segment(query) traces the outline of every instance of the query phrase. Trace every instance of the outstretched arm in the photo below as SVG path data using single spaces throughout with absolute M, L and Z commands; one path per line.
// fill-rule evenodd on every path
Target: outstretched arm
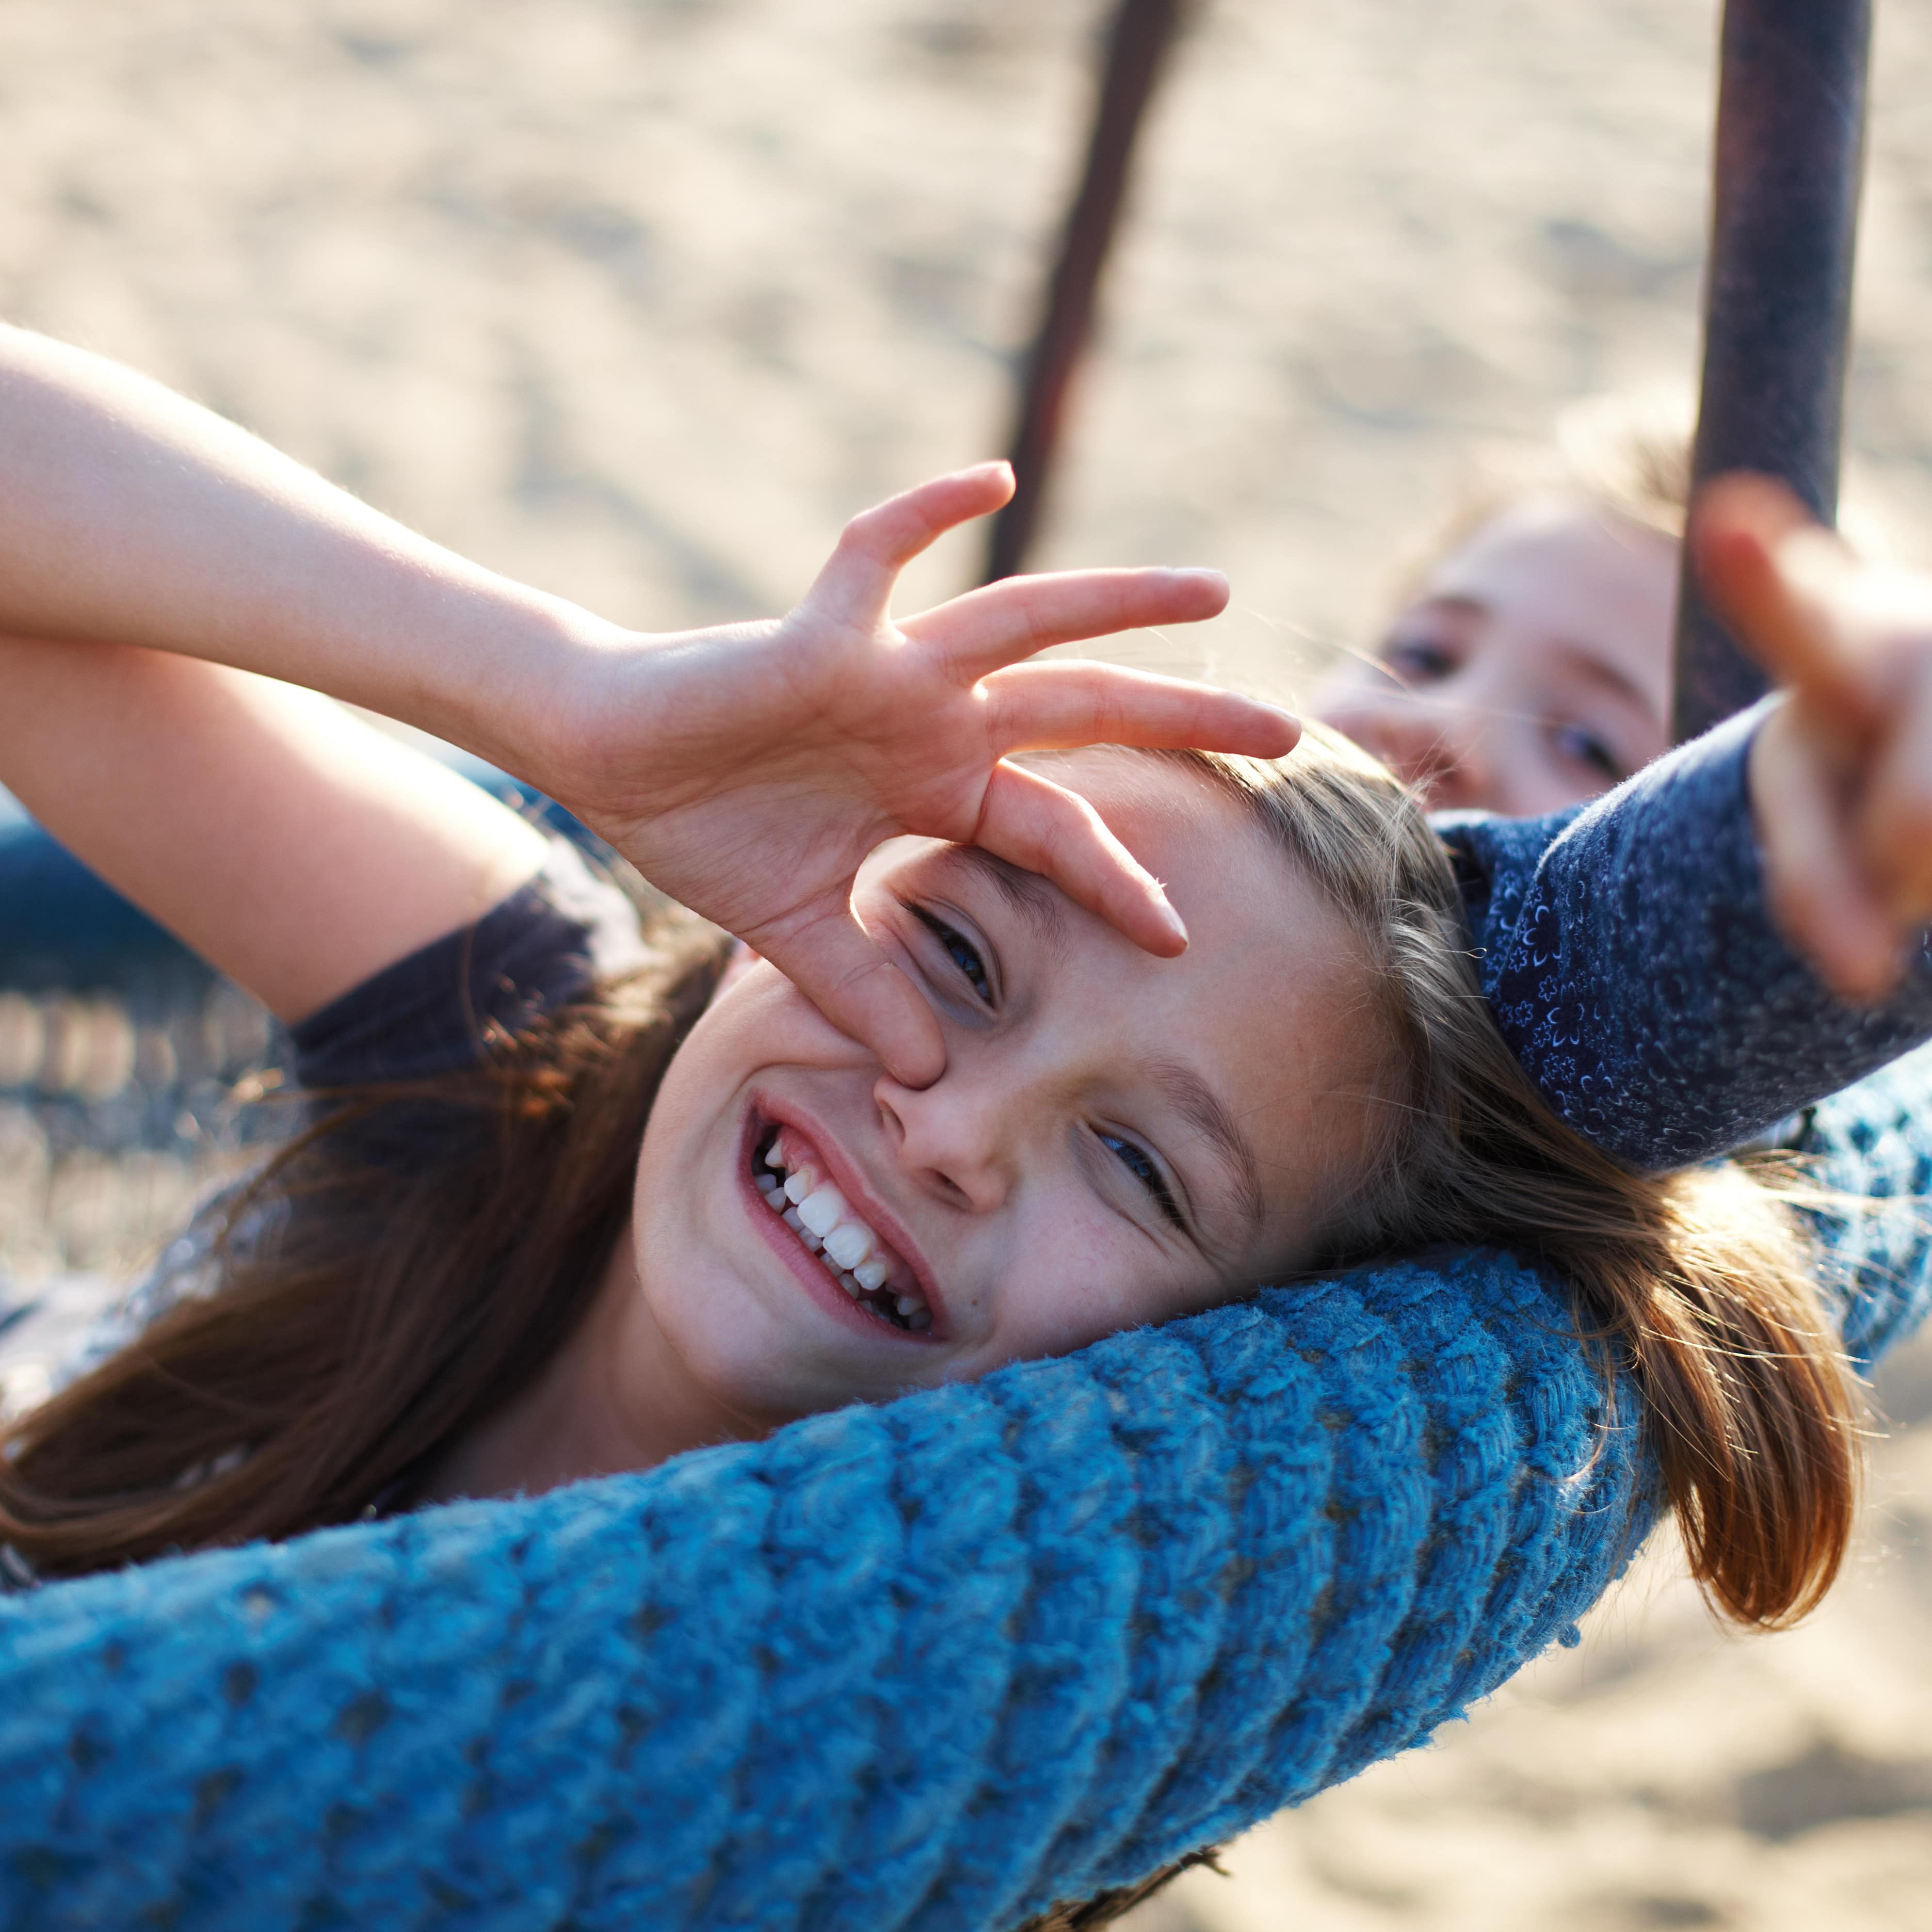
M 1676 750 L 1587 808 L 1531 821 L 1452 815 L 1438 820 L 1462 870 L 1479 976 L 1494 1016 L 1521 1064 L 1558 1116 L 1613 1156 L 1645 1170 L 1681 1166 L 1730 1151 L 1824 1095 L 1851 1084 L 1932 1034 L 1932 973 L 1920 963 L 1882 1005 L 1863 1007 L 1837 996 L 1780 932 L 1769 902 L 1753 822 L 1748 779 L 1750 752 L 1765 714 L 1755 710 Z
M 395 680 L 415 658 L 480 650 L 512 665 L 557 610 L 421 541 L 220 419 L 112 363 L 18 330 L 0 329 L 0 776 L 42 824 L 98 872 L 286 1018 L 298 1018 L 384 964 L 474 918 L 539 864 L 544 842 L 509 810 L 322 698 L 258 672 L 407 709 Z
M 748 940 L 904 1078 L 931 1079 L 942 1064 L 937 1026 L 920 998 L 853 918 L 849 887 L 860 861 L 883 839 L 908 831 L 975 842 L 1048 876 L 1152 950 L 1178 951 L 1186 939 L 1160 890 L 1076 796 L 1007 762 L 1010 752 L 1106 740 L 1282 753 L 1294 742 L 1293 720 L 1232 695 L 1096 664 L 1020 663 L 1049 644 L 1213 614 L 1226 594 L 1213 573 L 1140 570 L 1011 580 L 896 623 L 886 608 L 898 570 L 946 527 L 998 507 L 1012 488 L 1003 465 L 944 477 L 855 520 L 808 597 L 784 620 L 682 635 L 646 638 L 485 572 L 404 530 L 205 411 L 100 358 L 10 330 L 0 339 L 0 627 L 34 700 L 0 736 L 0 766 L 56 833 L 287 1014 L 301 1012 L 482 908 L 476 900 L 534 867 L 534 848 L 513 826 L 322 711 L 206 670 L 257 674 L 354 702 L 448 738 L 537 785 L 604 833 L 659 886 Z M 156 708 L 177 733 L 177 758 L 148 768 L 138 721 Z M 92 714 L 124 756 L 86 757 L 91 728 L 44 734 L 45 717 Z M 260 804 L 287 758 L 292 781 L 235 841 L 223 829 Z M 176 816 L 172 780 L 203 776 L 201 802 Z M 142 652 L 202 661 L 200 668 L 130 668 Z
M 488 756 L 514 748 L 507 731 L 554 705 L 556 658 L 562 641 L 611 630 L 574 606 L 495 575 L 400 526 L 221 418 L 117 364 L 28 332 L 0 328 L 0 632 L 39 640 L 121 644 L 195 658 L 302 685 L 412 724 Z
M 1932 902 L 1932 585 L 1862 567 L 1774 484 L 1741 477 L 1715 484 L 1700 504 L 1694 530 L 1708 584 L 1739 638 L 1784 678 L 1789 692 L 1680 748 L 1586 808 L 1534 821 L 1444 819 L 1442 827 L 1462 863 L 1483 984 L 1500 1026 L 1544 1096 L 1567 1120 L 1614 1154 L 1642 1168 L 1676 1166 L 1726 1151 L 1824 1095 L 1846 1087 L 1932 1034 L 1932 977 L 1922 926 Z

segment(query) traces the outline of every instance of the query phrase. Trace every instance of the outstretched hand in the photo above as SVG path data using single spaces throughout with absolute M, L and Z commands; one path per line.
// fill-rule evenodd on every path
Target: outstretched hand
M 1779 482 L 1742 473 L 1713 482 L 1696 503 L 1690 535 L 1706 592 L 1736 638 L 1790 692 L 1790 700 L 1766 721 L 1751 750 L 1749 783 L 1771 904 L 1785 934 L 1839 994 L 1859 1002 L 1876 1000 L 1894 988 L 1932 913 L 1932 583 L 1915 574 L 1864 565 Z
M 1007 466 L 996 463 L 936 479 L 856 517 L 804 600 L 784 620 L 606 646 L 595 654 L 590 683 L 570 698 L 568 767 L 549 787 L 662 889 L 739 936 L 790 978 L 836 1025 L 872 1048 L 898 1079 L 923 1085 L 944 1070 L 944 1046 L 930 1007 L 854 915 L 853 883 L 862 860 L 885 839 L 909 832 L 975 844 L 1048 878 L 1151 953 L 1178 955 L 1187 935 L 1162 891 L 1084 800 L 1009 754 L 1103 742 L 1285 755 L 1298 740 L 1299 724 L 1275 708 L 1203 686 L 1092 662 L 1022 662 L 1049 644 L 1216 614 L 1227 600 L 1225 580 L 1205 571 L 1096 571 L 1003 580 L 904 620 L 888 614 L 898 572 L 948 528 L 1000 508 L 1013 488 Z

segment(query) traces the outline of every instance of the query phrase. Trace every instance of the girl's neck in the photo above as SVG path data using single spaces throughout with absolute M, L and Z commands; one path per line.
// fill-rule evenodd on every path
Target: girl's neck
M 638 1292 L 631 1232 L 628 1224 L 613 1252 L 589 1310 L 535 1381 L 503 1407 L 464 1433 L 436 1462 L 417 1499 L 424 1503 L 540 1493 L 571 1482 L 651 1468 L 686 1450 L 743 1436 L 744 1428 L 694 1399 L 663 1346 L 640 1352 L 634 1339 L 616 1347 L 616 1332 L 648 1316 Z M 622 1361 L 634 1373 L 640 1354 L 664 1368 L 650 1388 L 616 1384 L 616 1365 Z

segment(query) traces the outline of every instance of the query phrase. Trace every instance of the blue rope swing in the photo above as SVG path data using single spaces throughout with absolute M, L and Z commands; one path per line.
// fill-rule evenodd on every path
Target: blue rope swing
M 1054 1900 L 1131 1882 L 1426 1738 L 1559 1640 L 1634 1556 L 1657 1512 L 1634 1391 L 1619 1388 L 1612 1415 L 1561 1286 L 1507 1257 L 1473 1253 L 1291 1288 L 961 1386 L 808 1418 L 771 1437 L 520 1502 L 476 1504 L 129 1570 L 0 1603 L 0 1916 L 10 1927 L 181 1924 L 254 1932 L 338 1924 L 406 1928 L 902 1928 L 958 1932 L 1010 1927 Z M 1808 1138 L 1822 1182 L 1870 1205 L 1821 1226 L 1850 1347 L 1869 1359 L 1924 1316 L 1932 1290 L 1924 1198 L 1932 1189 L 1932 1052 L 1915 1054 L 1817 1109 Z
M 1287 1291 L 958 1388 L 808 1419 L 770 1438 L 515 1504 L 472 1506 L 128 1570 L 0 1606 L 0 1897 L 9 1925 L 191 1922 L 194 1926 L 988 1928 L 1145 1874 L 1424 1738 L 1568 1629 L 1634 1551 L 1652 1514 L 1629 1406 L 1606 1428 L 1601 1379 L 1574 1340 L 1562 1292 L 1509 1260 L 1473 1255 L 1438 1269 L 1408 1264 Z

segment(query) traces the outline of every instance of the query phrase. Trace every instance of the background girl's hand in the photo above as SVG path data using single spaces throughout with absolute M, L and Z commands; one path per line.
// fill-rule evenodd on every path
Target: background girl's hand
M 884 839 L 910 832 L 976 844 L 1048 878 L 1151 952 L 1179 953 L 1186 934 L 1162 892 L 1077 794 L 1008 760 L 1011 753 L 1102 742 L 1214 748 L 1279 757 L 1294 747 L 1299 726 L 1274 708 L 1204 687 L 1091 662 L 1020 663 L 1051 644 L 1216 614 L 1226 602 L 1226 582 L 1210 571 L 1106 571 L 1006 580 L 897 622 L 887 610 L 898 572 L 948 528 L 999 508 L 1013 488 L 1007 466 L 995 463 L 935 480 L 856 518 L 805 600 L 783 621 L 658 639 L 628 639 L 591 651 L 587 678 L 564 699 L 559 748 L 539 781 L 631 860 L 655 884 L 746 940 L 790 978 L 839 1028 L 866 1043 L 900 1080 L 924 1084 L 944 1070 L 941 1036 L 926 1002 L 854 916 L 850 894 L 860 864 Z
M 1700 496 L 1691 527 L 1698 566 L 1708 594 L 1739 642 L 1791 690 L 1789 700 L 1766 721 L 1751 749 L 1749 782 L 1772 907 L 1787 937 L 1836 991 L 1855 1001 L 1875 1001 L 1894 988 L 1932 911 L 1932 581 L 1862 563 L 1780 483 L 1741 474 L 1717 480 Z

